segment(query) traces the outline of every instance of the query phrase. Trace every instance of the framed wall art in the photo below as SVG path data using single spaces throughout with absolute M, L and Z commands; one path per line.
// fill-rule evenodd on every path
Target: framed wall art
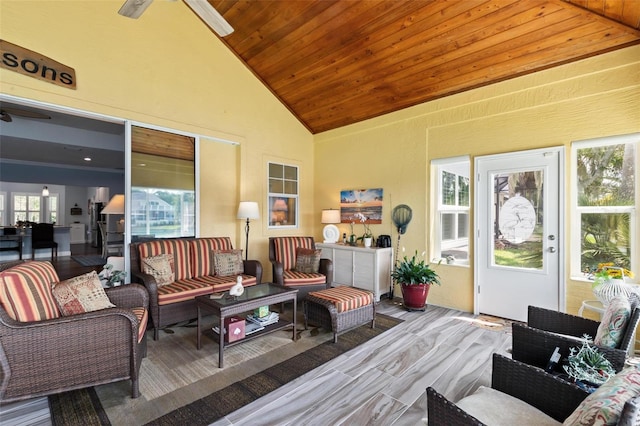
M 365 219 L 364 223 L 371 224 L 382 224 L 383 191 L 382 187 L 375 189 L 342 190 L 340 194 L 340 205 L 341 223 L 361 223 L 363 215 Z

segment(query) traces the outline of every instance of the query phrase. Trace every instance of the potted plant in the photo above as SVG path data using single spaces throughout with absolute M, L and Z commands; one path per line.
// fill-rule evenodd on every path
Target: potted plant
M 394 281 L 400 284 L 405 308 L 409 310 L 420 310 L 424 311 L 426 307 L 426 301 L 430 287 L 432 284 L 441 285 L 439 276 L 433 268 L 423 259 L 418 257 L 417 250 L 411 258 L 404 256 L 403 260 L 398 262 L 391 275 Z
M 114 266 L 110 264 L 106 264 L 101 272 L 99 276 L 104 287 L 115 287 L 121 285 L 126 277 L 126 271 L 113 270 Z
M 364 247 L 371 247 L 372 245 L 373 235 L 369 226 L 367 222 L 367 217 L 360 213 L 356 213 L 355 217 L 356 216 L 364 226 L 364 231 L 363 235 L 355 240 L 357 241 L 362 240 Z

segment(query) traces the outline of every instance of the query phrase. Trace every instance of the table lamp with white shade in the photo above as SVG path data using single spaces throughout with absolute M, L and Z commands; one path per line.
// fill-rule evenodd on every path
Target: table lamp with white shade
M 101 214 L 109 215 L 112 214 L 124 215 L 125 211 L 125 198 L 124 194 L 115 194 L 103 209 L 100 213 Z M 118 227 L 124 227 L 124 221 L 123 219 L 118 223 Z M 118 229 L 119 232 L 123 232 L 123 229 Z
M 323 230 L 324 243 L 336 243 L 339 238 L 339 230 L 334 224 L 341 223 L 340 212 L 339 210 L 331 209 L 326 209 L 322 211 L 321 223 L 326 224 Z

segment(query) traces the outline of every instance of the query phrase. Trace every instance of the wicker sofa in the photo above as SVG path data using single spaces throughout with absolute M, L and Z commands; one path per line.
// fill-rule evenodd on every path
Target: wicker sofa
M 216 271 L 214 253 L 230 252 L 234 250 L 229 237 L 204 237 L 202 238 L 171 238 L 132 243 L 130 247 L 130 264 L 132 280 L 144 284 L 149 293 L 150 314 L 154 330 L 154 340 L 159 339 L 159 329 L 180 322 L 195 319 L 197 315 L 195 297 L 227 290 L 235 284 L 237 275 L 221 275 Z M 167 285 L 159 285 L 156 275 L 144 272 L 144 260 L 161 255 L 171 255 L 173 264 L 173 278 Z M 256 260 L 243 260 L 242 267 L 243 286 L 248 286 L 261 283 L 262 275 L 262 264 Z
M 131 380 L 131 394 L 134 399 L 139 396 L 139 375 L 142 358 L 146 355 L 146 329 L 148 294 L 144 287 L 136 284 L 126 285 L 105 290 L 109 299 L 116 307 L 78 314 L 34 321 L 22 321 L 12 318 L 15 314 L 15 300 L 11 299 L 7 287 L 8 283 L 22 283 L 26 286 L 44 288 L 57 280 L 57 275 L 50 262 L 32 261 L 15 261 L 0 264 L 0 403 L 22 400 L 122 380 Z M 23 296 L 35 294 L 18 289 Z

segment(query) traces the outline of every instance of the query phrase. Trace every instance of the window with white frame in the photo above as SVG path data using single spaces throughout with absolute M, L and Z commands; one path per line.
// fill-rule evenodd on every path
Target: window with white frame
M 268 162 L 268 191 L 269 227 L 298 227 L 298 212 L 299 178 L 299 171 L 297 166 Z
M 47 197 L 43 197 L 45 209 L 44 214 L 45 219 L 44 222 L 51 223 L 58 223 L 58 194 L 51 194 Z
M 639 203 L 639 178 L 638 174 L 640 134 L 634 134 L 577 142 L 572 145 L 572 170 L 574 186 L 572 193 L 572 275 L 590 274 L 602 264 L 610 264 L 637 273 L 640 266 L 638 243 L 640 236 L 637 219 Z
M 28 221 L 37 223 L 41 222 L 41 210 L 43 197 L 39 194 L 17 194 L 13 194 L 13 223 L 16 224 Z
M 43 196 L 38 193 L 15 193 L 12 195 L 13 205 L 13 224 L 27 221 L 37 223 L 43 222 L 54 223 L 58 222 L 59 198 L 58 194 L 51 193 L 49 196 Z
M 434 246 L 432 250 L 432 259 L 444 259 L 449 263 L 467 264 L 469 256 L 469 219 L 470 197 L 470 161 L 468 157 L 454 157 L 456 158 L 432 160 L 431 164 L 432 172 L 432 190 L 434 195 L 432 199 L 435 216 L 434 228 L 435 232 Z

